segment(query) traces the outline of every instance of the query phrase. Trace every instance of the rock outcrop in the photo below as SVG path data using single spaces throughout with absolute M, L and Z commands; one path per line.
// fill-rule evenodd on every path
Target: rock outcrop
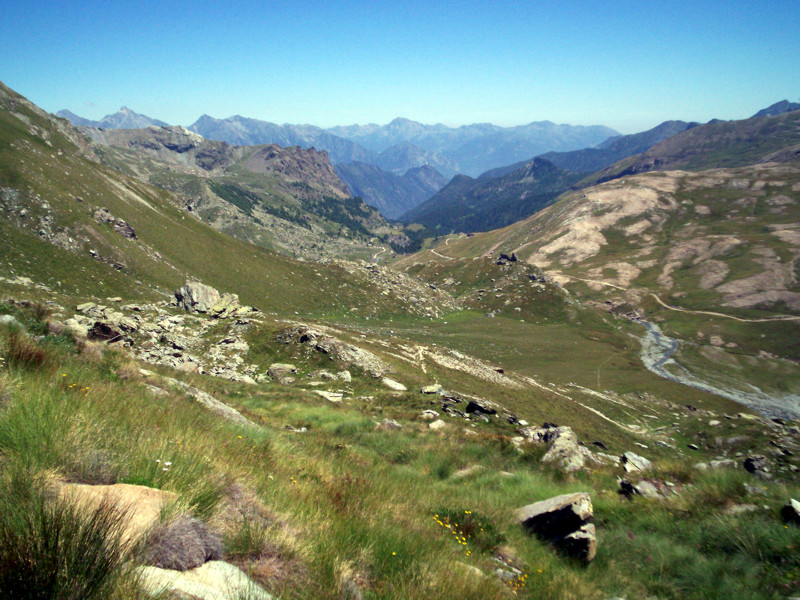
M 251 307 L 241 305 L 237 295 L 228 293 L 222 294 L 212 287 L 196 281 L 190 281 L 174 292 L 177 304 L 189 312 L 205 313 L 215 318 L 228 318 L 245 316 L 258 311 Z
M 517 510 L 516 515 L 516 522 L 538 537 L 551 543 L 565 553 L 588 562 L 596 556 L 596 534 L 593 522 L 593 508 L 589 493 L 579 492 L 555 497 L 528 505 Z
M 545 427 L 537 428 L 531 427 L 520 430 L 522 437 L 531 442 L 549 444 L 549 448 L 543 457 L 541 462 L 551 463 L 565 471 L 572 472 L 582 469 L 585 464 L 585 458 L 579 446 L 577 435 L 570 427 L 564 426 L 560 427 Z

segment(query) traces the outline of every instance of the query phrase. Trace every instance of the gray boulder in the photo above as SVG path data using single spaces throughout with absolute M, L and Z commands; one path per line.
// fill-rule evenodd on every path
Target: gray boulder
M 517 510 L 515 516 L 516 522 L 522 525 L 526 530 L 540 538 L 549 542 L 567 554 L 589 562 L 596 556 L 596 533 L 593 521 L 593 508 L 589 493 L 579 492 L 555 497 L 528 505 Z
M 622 455 L 620 460 L 626 472 L 626 473 L 646 471 L 652 468 L 652 464 L 651 461 L 632 452 L 627 452 Z
M 277 382 L 283 385 L 287 385 L 293 383 L 296 379 L 292 376 L 297 373 L 296 365 L 284 363 L 272 363 L 268 369 L 268 375 Z
M 645 480 L 637 482 L 632 482 L 622 479 L 619 481 L 620 489 L 620 493 L 628 497 L 639 495 L 649 498 L 658 498 L 662 497 L 658 487 L 651 482 Z
M 215 289 L 207 285 L 196 281 L 186 283 L 174 293 L 177 303 L 187 311 L 206 313 L 221 300 L 221 294 Z
M 545 427 L 537 428 L 531 427 L 520 430 L 521 435 L 527 440 L 537 443 L 545 443 L 549 444 L 548 450 L 542 459 L 542 462 L 554 464 L 565 471 L 572 472 L 582 469 L 585 464 L 585 457 L 580 448 L 577 436 L 570 427 L 564 426 L 560 427 Z

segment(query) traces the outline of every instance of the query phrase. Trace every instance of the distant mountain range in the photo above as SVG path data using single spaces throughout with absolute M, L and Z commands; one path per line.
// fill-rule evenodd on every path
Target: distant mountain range
M 167 126 L 168 124 L 162 121 L 135 112 L 124 106 L 115 113 L 107 115 L 98 121 L 89 120 L 79 116 L 67 110 L 62 110 L 55 114 L 56 116 L 67 119 L 74 125 L 108 129 L 137 129 L 152 126 Z
M 276 144 L 326 150 L 334 163 L 364 162 L 401 175 L 409 169 L 428 164 L 447 176 L 463 173 L 475 176 L 487 170 L 524 160 L 547 151 L 565 151 L 594 146 L 619 132 L 600 125 L 588 126 L 559 125 L 545 120 L 515 127 L 501 127 L 490 124 L 474 124 L 454 128 L 439 124 L 427 125 L 399 117 L 386 125 L 355 125 L 325 129 L 310 125 L 279 125 L 271 122 L 237 116 L 221 119 L 204 115 L 188 128 L 208 139 L 226 142 L 233 145 Z M 56 114 L 68 119 L 76 125 L 109 128 L 138 128 L 166 123 L 124 109 L 99 121 L 90 121 L 65 110 Z

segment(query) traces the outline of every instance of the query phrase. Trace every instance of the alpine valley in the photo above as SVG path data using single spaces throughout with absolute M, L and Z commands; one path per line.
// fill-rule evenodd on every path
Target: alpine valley
M 95 122 L 65 111 L 52 115 L 0 83 L 0 592 L 8 598 L 317 599 L 773 599 L 800 596 L 800 191 L 800 105 L 783 100 L 744 120 L 699 123 L 669 120 L 648 131 L 626 136 L 603 126 L 571 126 L 542 121 L 516 127 L 424 125 L 410 120 L 330 128 L 204 116 L 190 126 L 170 125 L 126 109 Z

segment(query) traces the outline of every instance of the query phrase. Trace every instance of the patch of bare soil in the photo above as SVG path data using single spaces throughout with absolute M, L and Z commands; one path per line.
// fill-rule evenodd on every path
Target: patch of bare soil
M 723 305 L 728 306 L 742 308 L 783 302 L 793 310 L 800 310 L 800 294 L 788 291 L 788 287 L 795 282 L 792 262 L 782 262 L 779 257 L 771 248 L 759 247 L 753 250 L 757 257 L 753 260 L 764 269 L 761 273 L 729 282 L 716 288 L 721 293 L 725 294 Z
M 648 229 L 664 220 L 666 212 L 676 209 L 679 204 L 668 194 L 678 188 L 678 184 L 674 175 L 659 174 L 638 176 L 629 180 L 599 186 L 588 191 L 573 203 L 568 214 L 553 233 L 552 241 L 540 247 L 528 258 L 528 262 L 546 267 L 552 265 L 557 256 L 559 264 L 566 266 L 582 261 L 598 254 L 607 241 L 603 231 L 615 226 L 622 220 L 640 217 L 635 223 L 620 228 L 624 235 L 641 235 Z

